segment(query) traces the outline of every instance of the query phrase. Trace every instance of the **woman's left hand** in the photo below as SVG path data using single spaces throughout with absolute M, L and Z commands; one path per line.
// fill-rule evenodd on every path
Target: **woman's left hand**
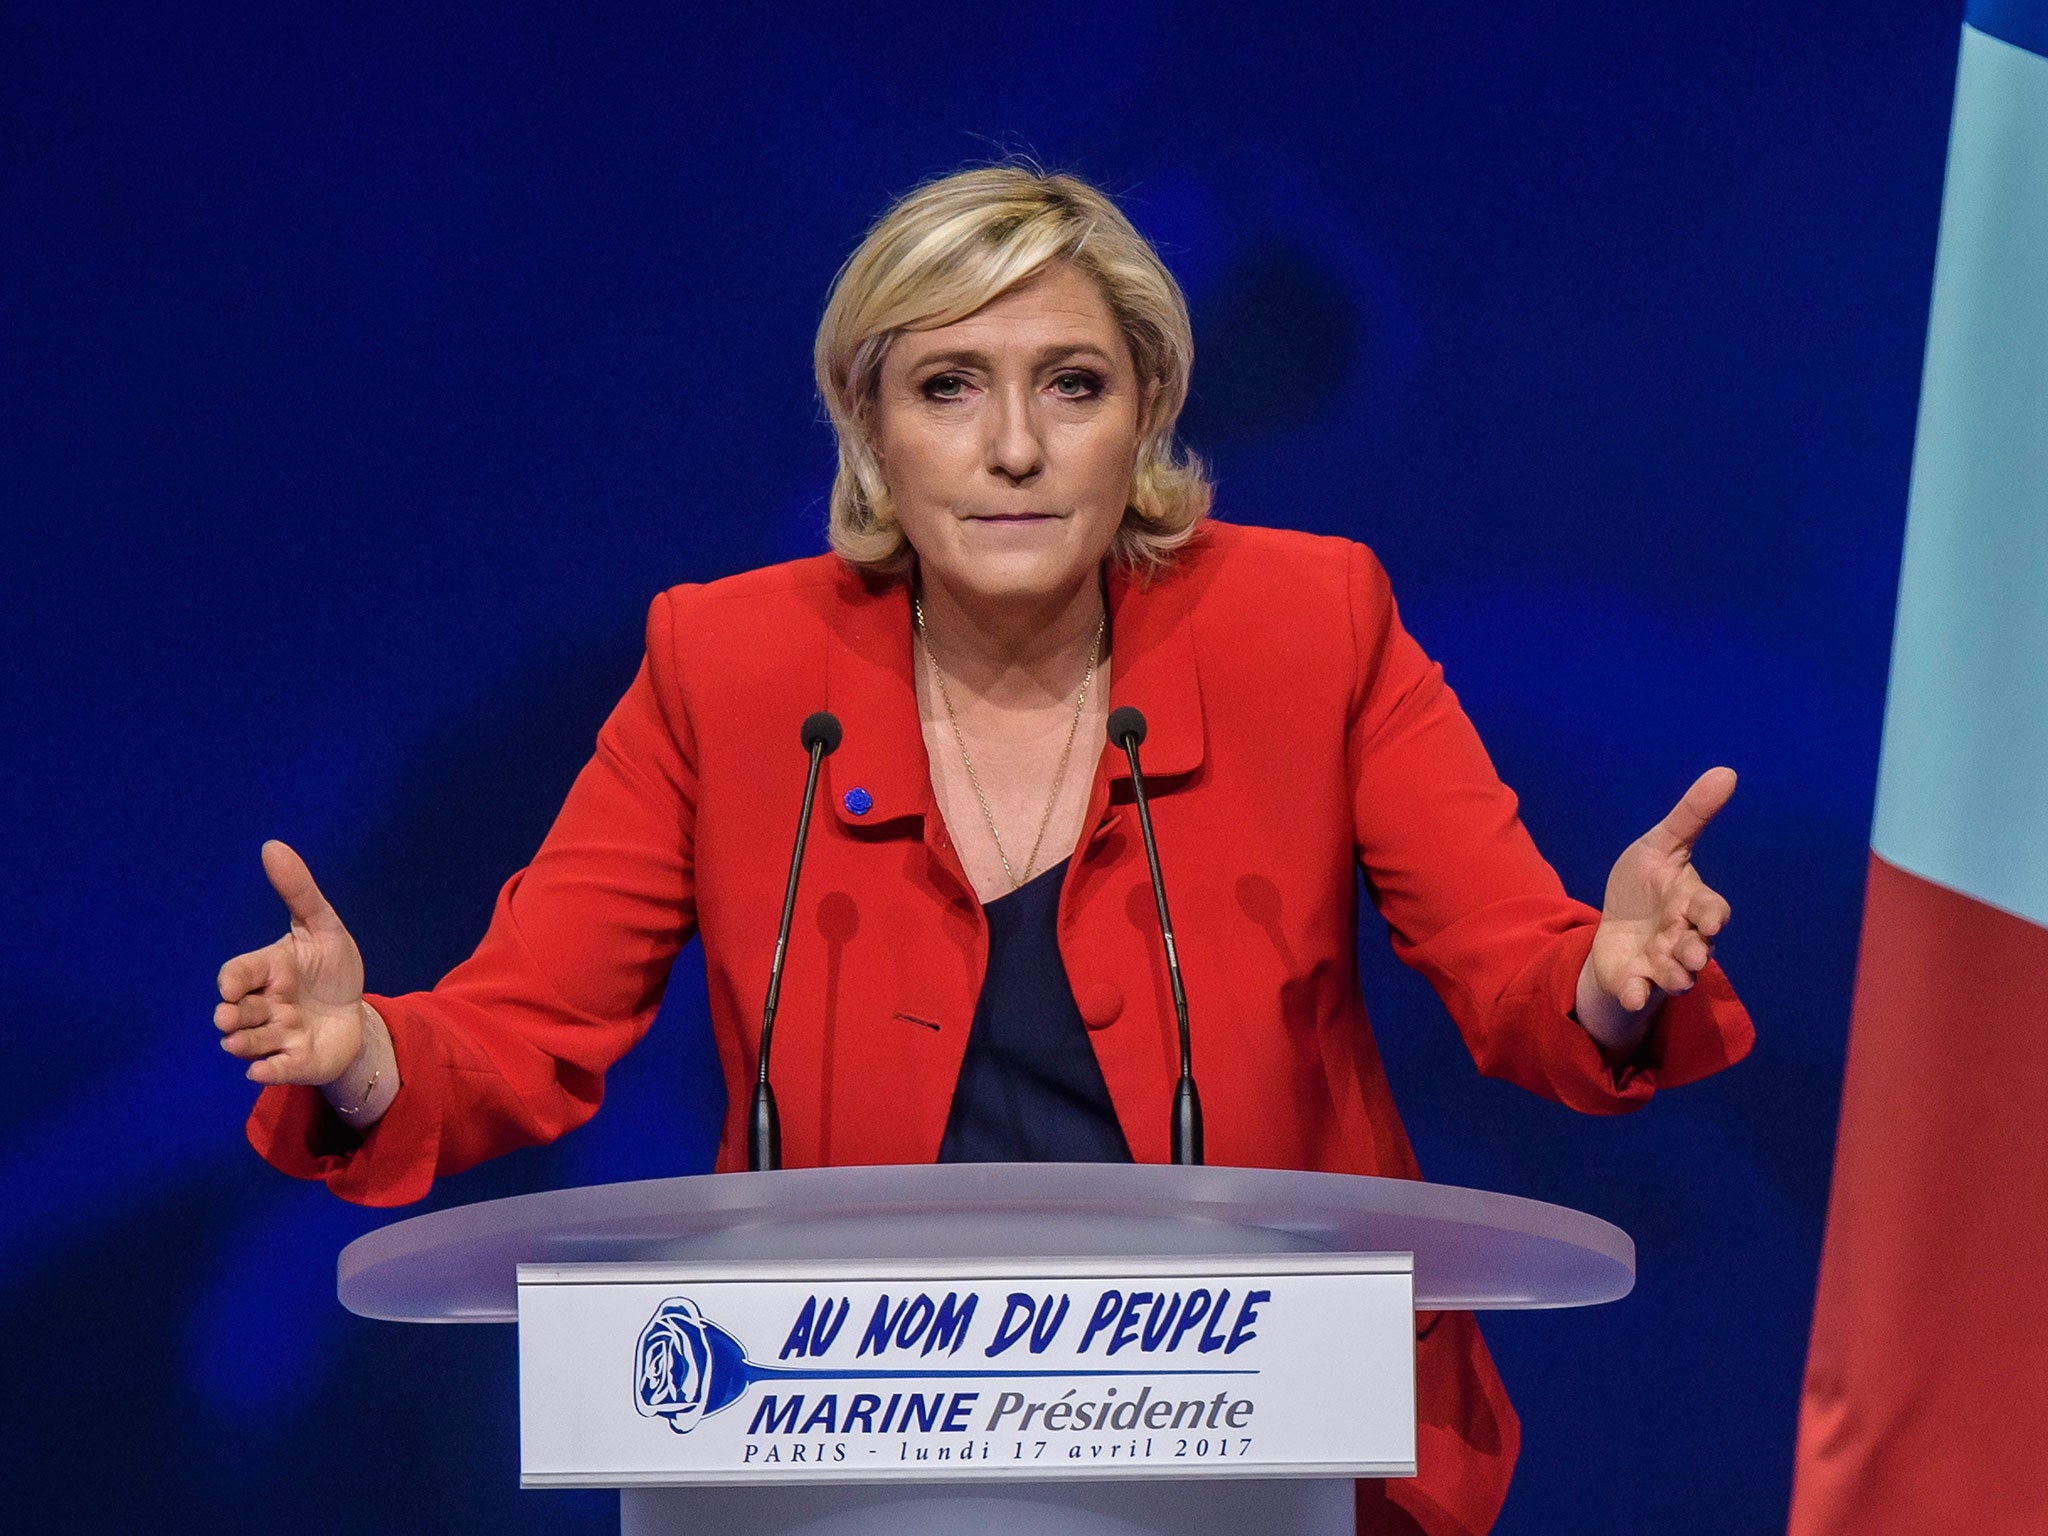
M 1718 766 L 1703 774 L 1659 823 L 1625 850 L 1608 877 L 1601 920 L 1577 987 L 1578 1021 L 1609 1051 L 1627 1052 L 1640 1042 L 1663 996 L 1687 991 L 1711 958 L 1714 939 L 1730 918 L 1730 904 L 1702 881 L 1692 863 L 1693 847 L 1700 833 L 1729 800 L 1738 780 L 1733 770 Z

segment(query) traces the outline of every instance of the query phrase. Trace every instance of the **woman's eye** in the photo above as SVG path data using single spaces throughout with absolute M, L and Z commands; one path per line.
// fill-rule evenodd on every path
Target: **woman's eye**
M 929 398 L 937 400 L 951 400 L 960 398 L 965 389 L 965 381 L 956 374 L 940 374 L 928 379 L 923 386 L 923 393 Z
M 1100 382 L 1095 376 L 1082 372 L 1067 372 L 1056 376 L 1052 383 L 1053 392 L 1063 398 L 1079 400 L 1089 398 L 1099 392 Z

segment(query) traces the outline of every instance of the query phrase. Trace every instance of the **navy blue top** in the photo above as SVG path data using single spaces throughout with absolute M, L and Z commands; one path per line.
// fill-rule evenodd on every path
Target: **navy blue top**
M 1063 862 L 984 906 L 989 932 L 989 960 L 938 1158 L 938 1162 L 1043 1161 L 1131 1162 L 1132 1158 L 1057 949 L 1057 909 L 1067 862 Z

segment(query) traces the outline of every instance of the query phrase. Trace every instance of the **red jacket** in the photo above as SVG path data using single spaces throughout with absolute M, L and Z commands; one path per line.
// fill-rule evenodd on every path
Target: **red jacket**
M 357 1146 L 309 1089 L 266 1089 L 250 1118 L 250 1140 L 275 1166 L 369 1205 L 416 1201 L 436 1176 L 574 1128 L 598 1108 L 605 1072 L 653 1018 L 677 950 L 695 933 L 703 940 L 713 1026 L 730 1097 L 718 1168 L 745 1166 L 743 1119 L 805 764 L 796 726 L 821 706 L 840 716 L 845 744 L 827 761 L 782 991 L 774 1068 L 788 1166 L 931 1162 L 939 1147 L 986 963 L 986 923 L 934 803 L 913 685 L 908 591 L 823 556 L 663 593 L 651 606 L 645 660 L 532 864 L 505 885 L 480 948 L 430 993 L 372 999 L 392 1029 L 404 1090 Z M 1400 626 L 1384 571 L 1367 549 L 1348 541 L 1211 523 L 1150 585 L 1111 575 L 1112 706 L 1137 705 L 1150 723 L 1143 756 L 1182 954 L 1211 1163 L 1418 1177 L 1367 1023 L 1354 955 L 1360 866 L 1401 958 L 1431 980 L 1482 1070 L 1589 1113 L 1617 1113 L 1742 1057 L 1753 1039 L 1749 1019 L 1716 968 L 1672 1001 L 1633 1063 L 1614 1070 L 1569 1013 L 1598 914 L 1564 895 L 1441 674 Z M 1178 1045 L 1155 913 L 1122 754 L 1105 751 L 1059 905 L 1060 952 L 1134 1157 L 1164 1162 Z M 1419 1318 L 1419 1478 L 1360 1487 L 1364 1528 L 1459 1533 L 1487 1530 L 1505 1494 L 1519 1426 L 1469 1314 Z

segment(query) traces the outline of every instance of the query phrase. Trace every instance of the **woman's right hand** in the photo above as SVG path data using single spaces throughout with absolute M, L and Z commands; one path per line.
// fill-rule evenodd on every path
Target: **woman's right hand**
M 260 1084 L 328 1085 L 342 1078 L 364 1049 L 366 1024 L 363 996 L 364 969 L 356 944 L 295 850 L 274 839 L 261 848 L 264 871 L 291 915 L 290 931 L 271 945 L 232 958 L 218 974 L 221 1003 L 214 1012 L 224 1051 L 250 1062 L 245 1076 Z

